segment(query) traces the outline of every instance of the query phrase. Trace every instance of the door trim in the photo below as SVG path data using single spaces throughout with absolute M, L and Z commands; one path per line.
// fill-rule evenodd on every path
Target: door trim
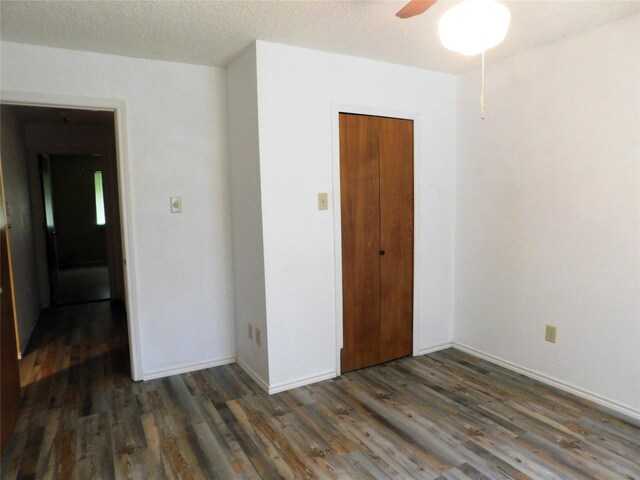
M 332 103 L 331 111 L 332 145 L 333 225 L 334 253 L 335 315 L 336 320 L 335 331 L 336 344 L 335 353 L 335 376 L 341 375 L 341 358 L 340 354 L 343 344 L 342 249 L 341 197 L 340 178 L 340 151 L 339 114 L 343 113 L 396 118 L 409 120 L 413 120 L 414 162 L 414 234 L 413 309 L 413 356 L 419 355 L 419 342 L 420 334 L 419 295 L 421 282 L 419 267 L 421 263 L 420 237 L 421 229 L 420 204 L 420 182 L 416 180 L 420 178 L 420 160 L 421 141 L 420 137 L 421 125 L 420 113 L 415 111 L 398 110 L 379 107 Z
M 123 250 L 125 297 L 130 353 L 131 374 L 134 381 L 142 380 L 142 369 L 141 346 L 139 317 L 136 284 L 134 252 L 135 238 L 131 213 L 132 198 L 131 189 L 131 166 L 128 155 L 128 143 L 126 121 L 126 102 L 120 99 L 73 96 L 32 92 L 8 91 L 2 90 L 0 94 L 0 102 L 9 105 L 21 105 L 77 109 L 101 110 L 114 112 L 115 119 L 117 168 L 118 178 L 120 219 L 121 223 Z

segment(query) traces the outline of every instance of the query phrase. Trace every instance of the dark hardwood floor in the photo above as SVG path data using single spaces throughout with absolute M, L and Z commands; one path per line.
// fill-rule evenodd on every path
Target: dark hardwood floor
M 108 265 L 99 265 L 83 266 L 58 270 L 58 277 L 57 304 L 62 305 L 72 304 L 103 300 L 107 300 L 111 297 Z
M 111 478 L 153 479 L 174 478 L 293 478 L 548 479 L 640 479 L 640 428 L 632 422 L 610 415 L 587 402 L 453 349 L 420 357 L 403 359 L 343 375 L 339 378 L 268 397 L 236 364 L 147 382 L 133 383 L 129 378 L 126 322 L 122 313 L 105 302 L 51 309 L 40 322 L 22 366 L 24 393 L 17 428 L 2 459 L 2 478 L 76 479 Z

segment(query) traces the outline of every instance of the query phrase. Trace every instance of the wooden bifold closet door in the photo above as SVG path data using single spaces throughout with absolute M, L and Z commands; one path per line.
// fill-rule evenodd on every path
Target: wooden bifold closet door
M 340 113 L 340 162 L 343 296 L 343 343 L 341 370 L 345 372 L 381 363 L 411 354 L 413 341 L 413 191 L 413 120 Z

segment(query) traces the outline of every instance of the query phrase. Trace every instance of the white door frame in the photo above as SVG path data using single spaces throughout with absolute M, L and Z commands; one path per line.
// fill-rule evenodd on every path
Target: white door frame
M 420 156 L 421 144 L 420 139 L 421 121 L 419 112 L 398 110 L 376 107 L 332 103 L 331 108 L 332 134 L 332 160 L 334 239 L 334 254 L 336 325 L 336 332 L 335 373 L 338 377 L 341 373 L 341 364 L 340 351 L 343 346 L 343 304 L 342 275 L 342 247 L 340 169 L 340 154 L 339 113 L 346 113 L 395 118 L 413 120 L 414 158 L 414 246 L 413 299 L 413 356 L 419 355 L 419 309 L 420 275 L 420 259 L 421 255 L 420 242 L 421 231 L 420 202 L 420 183 L 416 180 L 420 178 Z
M 124 100 L 105 98 L 85 97 L 49 94 L 32 92 L 6 91 L 2 90 L 0 94 L 0 102 L 7 105 L 53 107 L 72 109 L 81 109 L 111 111 L 115 116 L 117 169 L 119 194 L 119 203 L 123 248 L 124 276 L 131 370 L 133 381 L 142 380 L 142 370 L 141 347 L 137 296 L 135 276 L 134 245 L 134 238 L 131 214 L 131 171 L 127 153 L 128 149 L 128 144 L 126 122 L 126 104 Z

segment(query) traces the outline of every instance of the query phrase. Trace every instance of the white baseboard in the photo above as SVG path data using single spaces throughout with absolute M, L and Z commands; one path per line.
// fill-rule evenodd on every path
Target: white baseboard
M 281 392 L 295 388 L 330 379 L 336 377 L 336 373 L 333 369 L 332 371 L 322 373 L 314 375 L 291 381 L 283 382 L 269 386 L 268 393 L 273 394 Z
M 251 368 L 244 362 L 240 358 L 236 358 L 236 362 L 259 386 L 267 393 L 269 393 L 269 387 L 267 383 Z
M 450 348 L 453 346 L 453 342 L 448 342 L 446 343 L 445 343 L 429 347 L 424 347 L 419 349 L 414 355 L 415 356 L 423 355 Z
M 174 367 L 147 372 L 143 373 L 141 377 L 144 381 L 175 375 L 208 368 L 230 364 L 236 362 L 236 357 L 227 357 L 220 359 L 188 364 L 184 364 Z
M 299 387 L 330 379 L 339 376 L 335 371 L 329 371 L 290 381 L 275 384 L 268 387 L 262 382 L 256 378 L 255 374 L 251 373 L 250 369 L 242 367 L 246 369 L 250 376 L 260 384 L 262 388 L 270 394 L 273 394 Z M 416 355 L 421 355 L 441 350 L 452 347 L 452 342 L 445 343 L 429 347 L 421 348 Z M 240 360 L 237 361 L 240 365 Z
M 453 342 L 453 347 L 470 354 L 513 371 L 529 377 L 597 404 L 608 409 L 636 420 L 640 420 L 640 410 L 631 407 L 586 390 L 545 374 L 516 364 L 498 357 L 457 342 Z

